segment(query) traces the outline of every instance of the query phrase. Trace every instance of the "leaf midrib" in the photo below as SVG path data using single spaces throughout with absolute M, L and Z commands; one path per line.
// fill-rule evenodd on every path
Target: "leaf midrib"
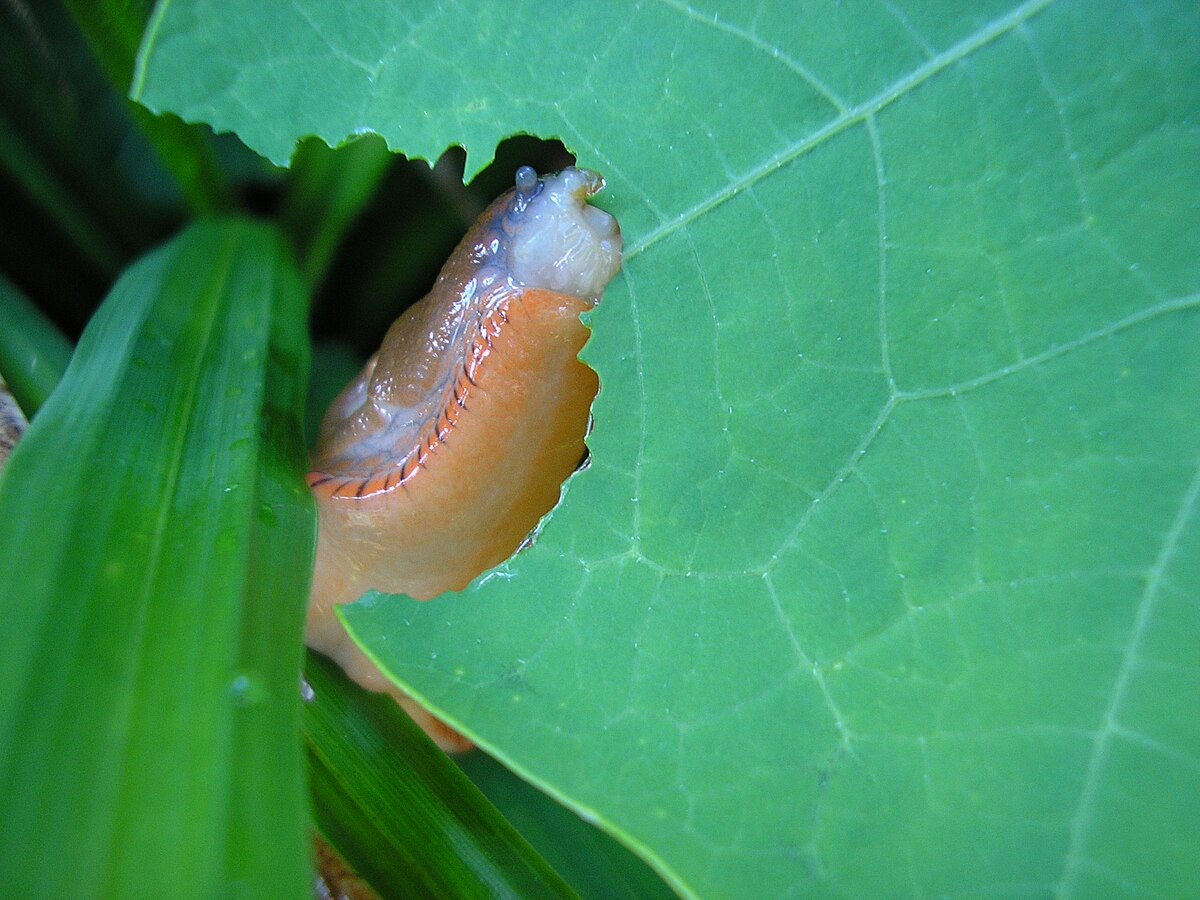
M 198 400 L 201 380 L 199 375 L 208 357 L 217 319 L 216 309 L 224 293 L 232 268 L 232 250 L 237 235 L 232 234 L 227 237 L 220 256 L 222 264 L 202 291 L 197 293 L 196 307 L 205 306 L 205 322 L 187 370 L 174 373 L 174 378 L 185 378 L 186 390 L 179 408 L 179 416 L 184 425 L 177 429 L 171 448 L 169 467 L 164 474 L 164 487 L 158 496 L 162 498 L 155 517 L 149 549 L 150 554 L 134 604 L 139 611 L 130 643 L 137 646 L 137 668 L 132 677 L 131 689 L 125 692 L 119 715 L 124 733 L 122 758 L 130 757 L 133 734 L 130 725 L 139 696 L 136 686 L 145 680 L 148 655 L 146 651 L 147 634 L 145 626 L 154 586 L 160 575 L 164 538 L 170 525 L 183 469 L 183 449 L 186 445 Z M 115 830 L 110 833 L 107 860 L 118 857 L 114 845 L 119 833 Z M 122 800 L 114 799 L 114 810 L 122 805 Z M 114 814 L 109 821 L 115 823 L 120 816 Z
M 815 149 L 837 135 L 871 118 L 883 109 L 914 90 L 944 70 L 966 58 L 976 51 L 1013 31 L 1053 4 L 1057 0 L 1028 0 L 1008 14 L 994 20 L 893 83 L 865 102 L 852 106 L 846 105 L 832 93 L 826 97 L 840 107 L 838 115 L 820 128 L 769 157 L 740 177 L 729 182 L 723 188 L 685 210 L 672 219 L 651 230 L 625 249 L 623 256 L 626 264 L 649 248 L 763 180 L 780 168 Z

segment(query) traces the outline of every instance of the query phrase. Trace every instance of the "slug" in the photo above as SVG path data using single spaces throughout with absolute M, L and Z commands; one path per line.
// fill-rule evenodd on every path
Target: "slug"
M 409 309 L 390 327 L 379 350 L 331 405 L 321 426 L 308 480 L 317 501 L 319 521 L 316 561 L 306 629 L 306 643 L 338 661 L 352 678 L 369 689 L 398 694 L 344 632 L 332 609 L 373 589 L 426 601 L 444 592 L 465 588 L 475 577 L 511 556 L 558 500 L 561 484 L 583 459 L 591 404 L 599 389 L 597 375 L 577 358 L 589 334 L 579 315 L 595 306 L 621 264 L 621 234 L 614 218 L 586 202 L 605 186 L 601 175 L 574 167 L 542 179 L 528 166 L 516 172 L 516 184 L 485 211 L 450 257 L 429 294 Z M 419 714 L 414 716 L 446 746 L 454 738 Z

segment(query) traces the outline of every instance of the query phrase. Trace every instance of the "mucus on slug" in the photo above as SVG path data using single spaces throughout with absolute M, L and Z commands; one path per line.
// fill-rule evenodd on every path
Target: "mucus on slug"
M 599 174 L 572 167 L 544 179 L 522 166 L 511 189 L 485 211 L 446 263 L 431 292 L 391 326 L 380 349 L 331 406 L 320 431 L 309 480 L 319 508 L 318 550 L 306 633 L 309 645 L 334 657 L 361 683 L 376 690 L 388 690 L 387 681 L 347 638 L 331 610 L 372 588 L 424 600 L 465 585 L 512 554 L 557 501 L 561 484 L 583 457 L 591 403 L 599 387 L 595 373 L 577 359 L 588 333 L 579 316 L 594 306 L 620 267 L 621 235 L 614 218 L 586 202 L 605 186 Z

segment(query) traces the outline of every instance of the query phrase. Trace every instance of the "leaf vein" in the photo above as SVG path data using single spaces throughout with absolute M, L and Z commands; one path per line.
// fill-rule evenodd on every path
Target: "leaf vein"
M 721 189 L 648 232 L 626 249 L 624 257 L 627 262 L 659 242 L 831 138 L 865 121 L 949 67 L 965 59 L 977 50 L 1015 30 L 1025 22 L 1051 5 L 1056 0 L 1029 0 L 1006 15 L 998 18 L 898 80 L 867 101 L 847 109 L 820 128 L 769 157 L 740 177 L 729 182 Z
M 1140 646 L 1156 608 L 1167 570 L 1200 503 L 1200 467 L 1185 492 L 1174 520 L 1164 537 L 1161 550 L 1146 576 L 1146 586 L 1139 600 L 1130 635 L 1094 740 L 1077 806 L 1069 828 L 1069 839 L 1062 872 L 1055 888 L 1055 896 L 1070 896 L 1074 892 L 1081 865 L 1085 863 L 1086 835 L 1099 799 L 1100 782 L 1113 738 L 1126 732 L 1117 719 L 1138 662 Z
M 1141 310 L 1124 318 L 1086 333 L 1076 338 L 992 371 L 948 386 L 916 391 L 901 391 L 895 396 L 898 401 L 908 401 L 954 397 L 988 385 L 1007 377 L 1042 364 L 1141 324 L 1171 313 L 1200 308 L 1200 293 L 1169 300 Z
M 710 16 L 704 15 L 688 4 L 679 0 L 657 0 L 661 5 L 671 8 L 702 25 L 716 30 L 749 44 L 780 63 L 821 95 L 840 112 L 847 112 L 848 104 L 809 69 L 779 48 L 766 41 L 754 32 L 723 21 L 714 13 Z

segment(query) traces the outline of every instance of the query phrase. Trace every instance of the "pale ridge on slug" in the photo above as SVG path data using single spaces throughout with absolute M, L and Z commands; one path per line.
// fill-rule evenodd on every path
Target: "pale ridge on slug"
M 372 588 L 421 600 L 465 587 L 473 578 L 510 556 L 557 500 L 561 484 L 582 459 L 591 403 L 599 387 L 595 373 L 576 358 L 589 334 L 578 317 L 593 306 L 620 266 L 621 236 L 614 218 L 586 202 L 605 186 L 599 174 L 573 167 L 543 179 L 526 166 L 517 172 L 516 186 L 487 209 L 448 260 L 433 289 L 390 328 L 380 349 L 332 405 L 322 425 L 309 482 L 319 505 L 319 536 L 307 631 L 309 645 L 336 658 L 356 680 L 375 690 L 388 690 L 387 682 L 345 634 L 331 610 Z

